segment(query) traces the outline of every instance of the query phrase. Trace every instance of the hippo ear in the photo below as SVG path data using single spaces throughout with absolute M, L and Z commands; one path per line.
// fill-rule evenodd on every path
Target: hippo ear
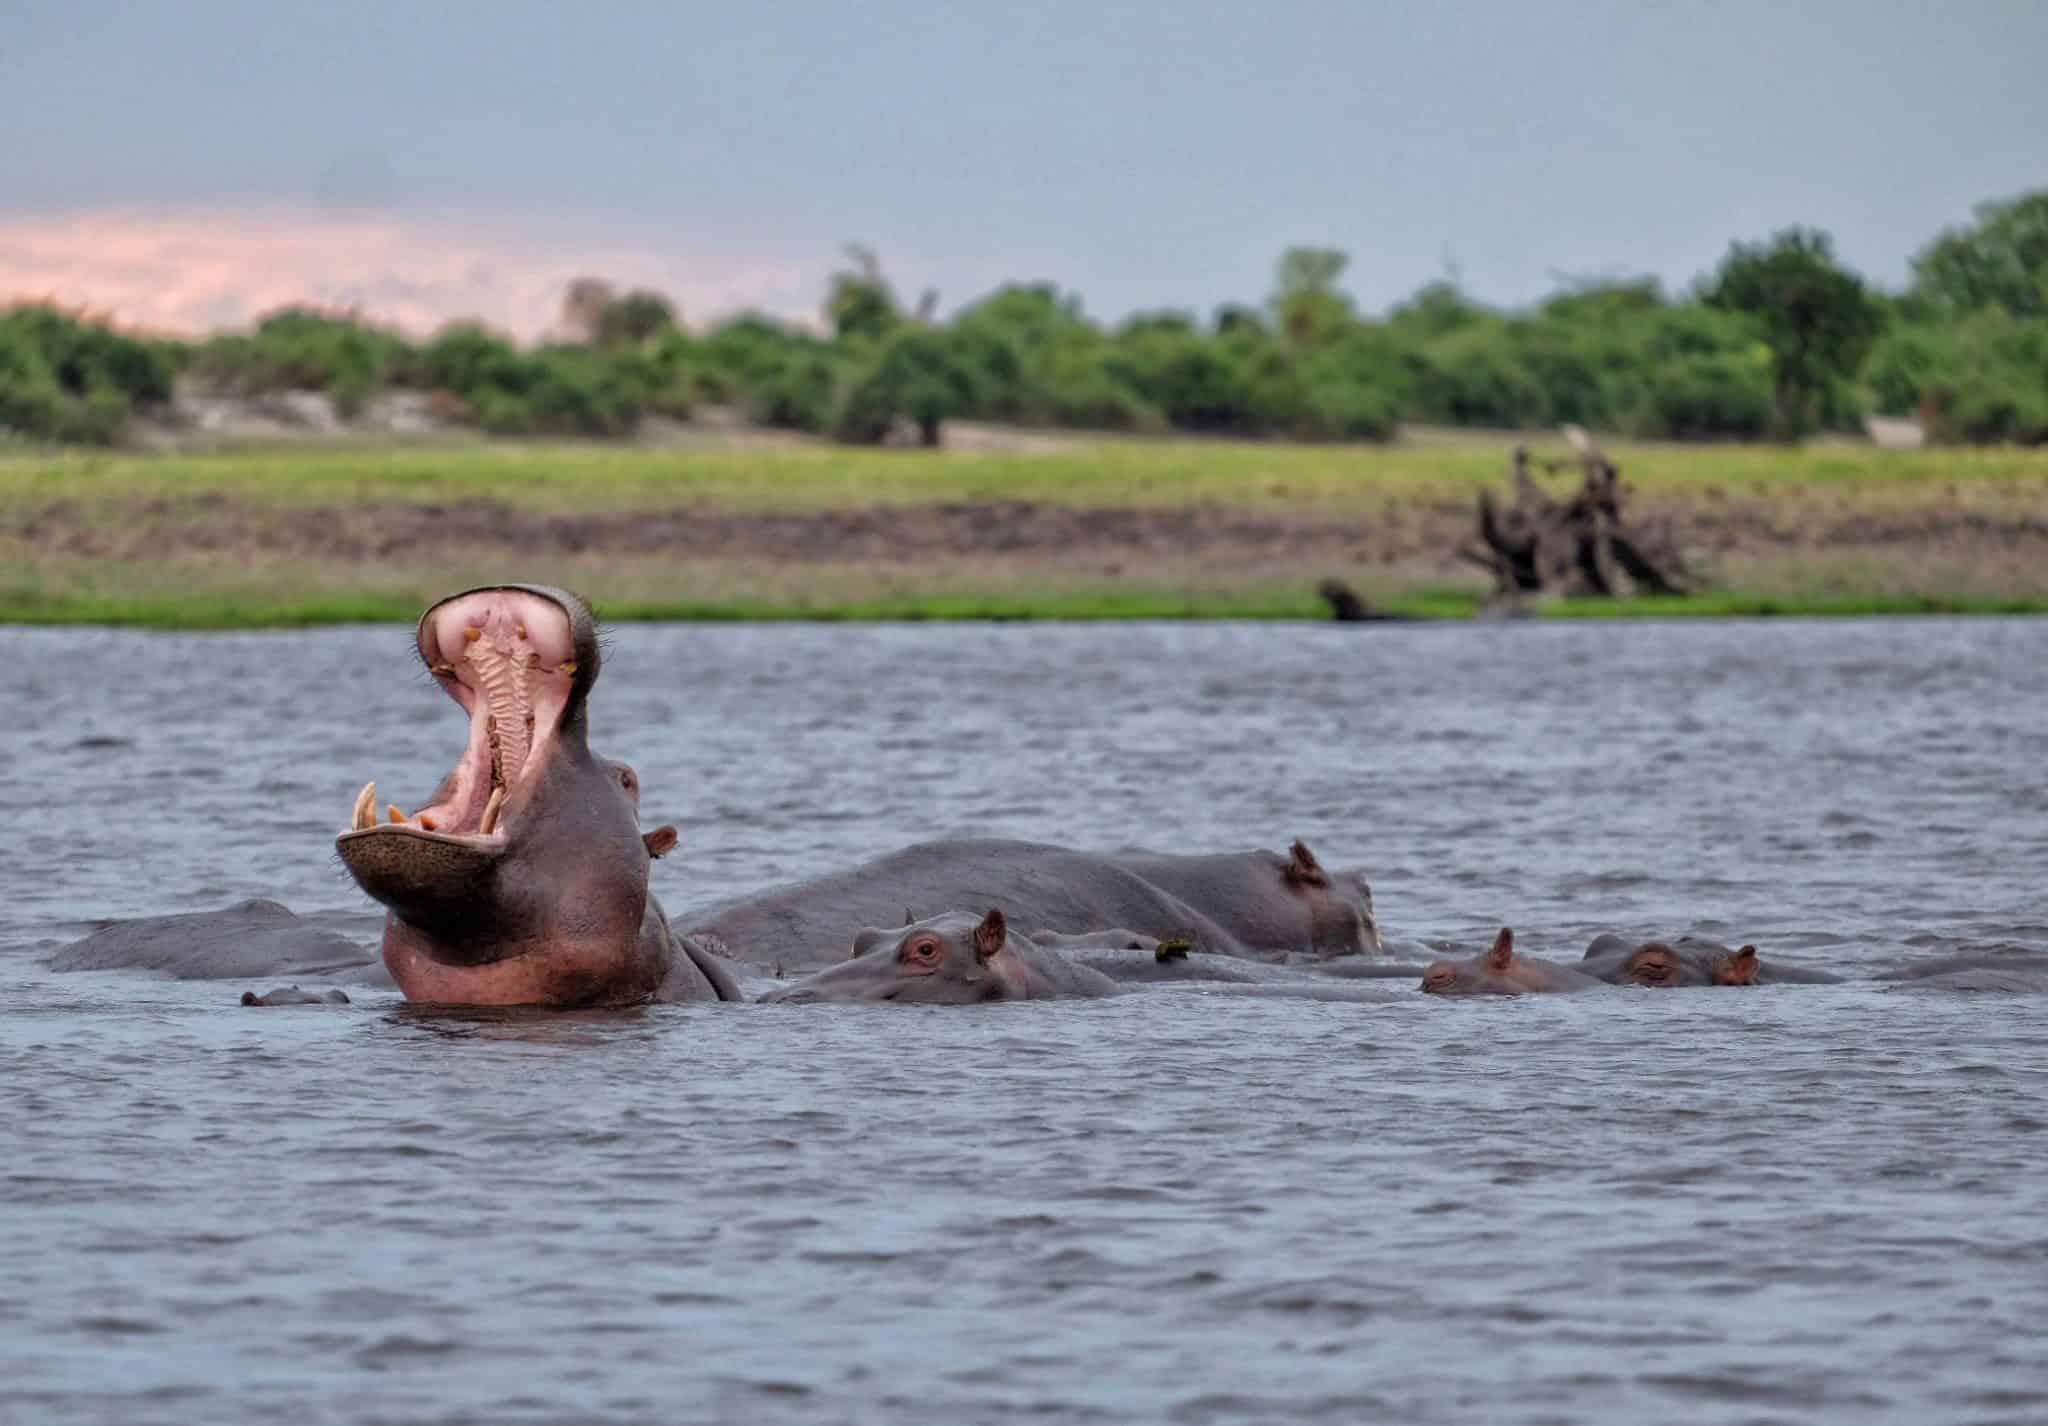
M 1724 961 L 1717 978 L 1730 985 L 1752 985 L 1758 968 L 1758 952 L 1754 944 L 1746 944 Z
M 1505 971 L 1513 960 L 1513 940 L 1511 928 L 1502 927 L 1485 957 L 1488 969 L 1498 972 Z
M 985 917 L 975 928 L 972 938 L 977 960 L 985 963 L 1003 950 L 1007 936 L 1006 920 L 999 909 L 991 908 Z
M 1284 877 L 1290 884 L 1324 887 L 1329 885 L 1328 877 L 1313 854 L 1303 841 L 1296 839 L 1290 846 L 1289 862 L 1283 872 Z
M 679 840 L 677 830 L 671 825 L 663 825 L 643 834 L 643 841 L 650 857 L 658 859 L 674 848 Z

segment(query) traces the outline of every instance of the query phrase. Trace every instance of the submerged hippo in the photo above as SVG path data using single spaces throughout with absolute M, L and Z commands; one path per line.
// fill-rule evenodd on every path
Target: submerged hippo
M 426 804 L 408 815 L 393 804 L 380 820 L 373 781 L 358 795 L 350 828 L 335 841 L 342 862 L 363 890 L 389 909 L 382 941 L 383 961 L 407 998 L 437 1003 L 580 1006 L 663 1000 L 738 999 L 733 982 L 716 960 L 674 933 L 647 885 L 650 859 L 674 844 L 672 828 L 641 834 L 631 771 L 594 756 L 587 743 L 587 700 L 599 674 L 600 650 L 591 610 L 574 594 L 539 586 L 511 585 L 473 589 L 438 602 L 419 621 L 416 644 L 426 669 L 469 718 L 466 750 Z
M 1103 997 L 1120 993 L 1121 987 L 1110 978 L 1010 931 L 1002 911 L 993 908 L 978 920 L 968 913 L 948 912 L 895 930 L 863 929 L 854 940 L 852 958 L 764 996 L 764 1001 L 779 1003 L 858 1000 L 934 1004 L 960 1004 L 1002 1000 Z
M 335 975 L 357 980 L 382 981 L 369 948 L 326 923 L 298 916 L 276 900 L 252 899 L 218 911 L 180 914 L 114 922 L 57 951 L 51 965 L 58 971 L 145 969 L 189 979 Z
M 1369 889 L 1358 877 L 1326 874 L 1299 842 L 1287 857 L 1267 851 L 1181 856 L 1150 853 L 1093 854 L 1051 845 L 1000 839 L 953 839 L 921 843 L 842 872 L 715 905 L 678 919 L 690 935 L 740 960 L 794 971 L 818 968 L 843 958 L 848 925 L 887 925 L 902 919 L 905 908 L 926 916 L 965 906 L 994 906 L 1024 935 L 1095 935 L 1111 926 L 1157 941 L 1185 937 L 1197 951 L 1240 957 L 1337 956 L 1379 949 Z
M 2048 994 L 2048 958 L 2031 951 L 1945 956 L 1875 976 L 1887 985 L 1887 989 L 2005 994 Z
M 1609 983 L 1664 987 L 1695 986 L 1765 986 L 1783 984 L 1828 984 L 1841 982 L 1842 977 L 1829 972 L 1762 959 L 1753 944 L 1734 949 L 1722 944 L 1689 935 L 1670 941 L 1637 941 L 1606 932 L 1589 943 L 1580 968 Z
M 1614 934 L 1602 934 L 1589 945 L 1579 969 L 1606 983 L 1659 988 L 1753 985 L 1758 971 L 1757 947 L 1747 944 L 1735 951 L 1702 942 L 1681 941 L 1677 946 L 1656 940 L 1635 945 Z
M 1484 994 L 1514 995 L 1529 993 L 1574 992 L 1602 987 L 1603 982 L 1579 969 L 1515 954 L 1511 928 L 1502 928 L 1488 951 L 1464 961 L 1437 960 L 1425 970 L 1420 987 L 1425 993 L 1449 995 Z
M 321 991 L 309 991 L 294 985 L 274 989 L 262 994 L 251 991 L 244 991 L 240 1003 L 245 1007 L 264 1007 L 350 1005 L 350 999 L 342 990 L 332 988 Z
M 763 996 L 767 1003 L 855 1001 L 919 1004 L 974 1004 L 994 1001 L 1099 998 L 1127 993 L 1131 988 L 1074 956 L 1087 953 L 1141 956 L 1158 965 L 1191 966 L 1186 988 L 1247 997 L 1373 1002 L 1394 998 L 1368 988 L 1337 986 L 1255 963 L 1208 957 L 1219 976 L 1204 975 L 1201 961 L 1169 952 L 1161 961 L 1158 949 L 1107 944 L 1129 932 L 1060 936 L 1056 947 L 1012 930 L 999 908 L 980 916 L 951 911 L 892 930 L 865 928 L 854 937 L 851 959 Z

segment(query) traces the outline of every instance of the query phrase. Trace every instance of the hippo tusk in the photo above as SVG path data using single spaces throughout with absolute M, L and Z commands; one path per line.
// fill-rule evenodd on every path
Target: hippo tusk
M 388 821 L 392 824 L 404 824 L 407 819 L 396 804 L 387 804 Z
M 351 820 L 351 830 L 363 830 L 373 825 L 375 821 L 375 782 L 365 783 L 354 803 Z
M 478 830 L 480 834 L 489 835 L 494 831 L 506 797 L 504 786 L 499 786 L 494 788 L 481 816 Z

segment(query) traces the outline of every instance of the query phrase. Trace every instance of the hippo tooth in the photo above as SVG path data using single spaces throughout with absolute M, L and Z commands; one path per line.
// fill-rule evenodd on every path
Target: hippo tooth
M 375 815 L 374 811 L 375 783 L 372 781 L 365 784 L 354 803 L 351 821 L 351 830 L 362 830 L 374 825 Z
M 403 824 L 407 820 L 396 804 L 387 804 L 388 821 L 393 824 Z
M 452 676 L 455 671 L 452 665 L 445 663 L 440 663 L 430 666 L 430 673 L 436 676 Z
M 480 834 L 487 835 L 493 832 L 505 800 L 505 792 L 503 786 L 494 788 L 483 812 L 478 829 Z
M 565 674 L 572 674 L 576 671 L 577 665 L 576 661 L 572 660 L 565 660 L 557 666 L 557 672 Z
M 467 642 L 474 643 L 482 637 L 483 631 L 473 626 L 464 628 L 464 637 Z

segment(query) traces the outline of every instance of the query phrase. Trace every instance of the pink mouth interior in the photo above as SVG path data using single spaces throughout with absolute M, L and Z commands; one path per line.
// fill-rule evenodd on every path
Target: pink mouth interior
M 470 715 L 470 737 L 440 800 L 404 819 L 403 824 L 446 834 L 477 834 L 494 790 L 503 789 L 507 804 L 538 761 L 536 754 L 553 734 L 571 691 L 576 670 L 574 640 L 568 615 L 550 599 L 517 590 L 484 590 L 435 607 L 420 627 L 420 654 L 439 683 Z M 490 835 L 503 835 L 506 821 L 502 807 Z

